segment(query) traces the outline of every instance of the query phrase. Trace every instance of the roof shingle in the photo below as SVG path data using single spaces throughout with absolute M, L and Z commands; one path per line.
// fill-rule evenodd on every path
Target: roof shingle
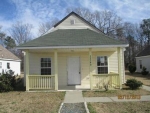
M 0 44 L 0 59 L 7 59 L 16 60 L 20 60 L 20 59 L 8 50 L 2 46 Z
M 17 47 L 39 47 L 56 46 L 81 46 L 98 45 L 119 45 L 126 44 L 122 42 L 109 37 L 102 33 L 98 33 L 89 29 L 59 29 L 55 31 L 42 36 L 26 43 L 19 46 Z

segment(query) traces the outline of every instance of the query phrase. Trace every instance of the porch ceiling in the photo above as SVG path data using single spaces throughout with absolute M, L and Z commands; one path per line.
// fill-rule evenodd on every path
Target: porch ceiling
M 64 49 L 57 49 L 59 53 L 60 52 L 86 52 L 90 50 L 87 48 L 75 48 L 77 49 L 71 48 L 66 48 Z M 98 51 L 115 51 L 118 49 L 116 48 L 92 48 L 92 51 L 95 51 L 93 52 Z M 30 50 L 28 51 L 30 52 L 54 52 L 55 49 L 32 49 Z

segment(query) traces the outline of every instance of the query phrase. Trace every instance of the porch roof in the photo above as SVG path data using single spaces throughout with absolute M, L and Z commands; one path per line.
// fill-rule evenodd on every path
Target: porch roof
M 112 39 L 114 38 L 109 37 L 102 33 L 98 33 L 89 29 L 58 29 L 58 30 L 51 32 L 33 40 L 18 46 L 18 48 L 23 48 L 21 49 L 28 47 L 51 47 L 68 46 L 98 46 L 109 45 L 107 46 L 114 45 L 118 46 L 121 45 L 127 45 L 127 44 L 118 40 Z

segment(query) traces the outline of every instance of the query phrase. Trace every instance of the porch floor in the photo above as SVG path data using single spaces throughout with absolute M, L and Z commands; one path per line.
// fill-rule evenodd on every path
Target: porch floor
M 70 86 L 60 86 L 59 85 L 58 90 L 90 90 L 90 85 L 86 86 L 77 85 L 74 85 Z

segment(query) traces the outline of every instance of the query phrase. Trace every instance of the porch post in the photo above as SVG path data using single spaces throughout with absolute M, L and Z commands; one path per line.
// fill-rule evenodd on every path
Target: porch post
M 55 49 L 54 52 L 54 68 L 55 72 L 54 70 L 55 74 L 55 90 L 58 90 L 58 62 L 57 49 Z
M 89 48 L 89 70 L 90 82 L 90 89 L 92 90 L 93 89 L 92 78 L 92 50 L 93 49 Z
M 121 69 L 122 71 L 121 66 L 121 48 L 119 47 L 117 48 L 118 58 L 118 68 L 119 80 L 120 89 L 122 89 L 122 82 Z
M 29 91 L 29 76 L 28 78 L 29 74 L 29 51 L 27 49 L 25 52 L 25 66 L 26 80 L 26 91 Z

